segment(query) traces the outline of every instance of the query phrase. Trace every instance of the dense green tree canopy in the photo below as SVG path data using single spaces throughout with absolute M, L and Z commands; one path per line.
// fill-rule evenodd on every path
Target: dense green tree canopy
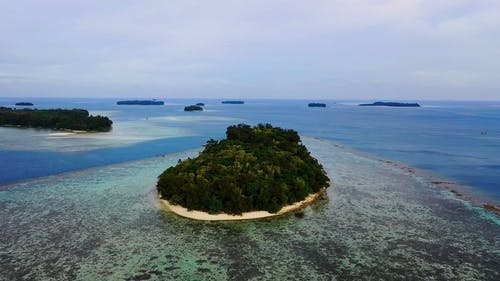
M 191 106 L 186 106 L 184 109 L 184 111 L 203 111 L 203 108 L 201 106 L 195 105 L 189 105 Z
M 90 116 L 88 110 L 78 109 L 46 109 L 42 110 L 34 109 L 15 109 L 0 107 L 0 126 L 15 126 L 39 128 L 76 130 L 87 131 L 109 131 L 111 128 L 112 122 L 109 118 L 101 116 Z
M 218 141 L 212 139 L 207 142 L 203 151 L 194 159 L 189 158 L 166 170 L 159 176 L 157 187 L 162 197 L 173 204 L 178 204 L 192 210 L 200 210 L 212 213 L 224 212 L 230 214 L 240 214 L 244 212 L 256 210 L 266 210 L 273 213 L 279 211 L 282 207 L 304 199 L 311 193 L 319 192 L 321 188 L 328 186 L 329 180 L 322 167 L 316 159 L 312 157 L 305 146 L 301 144 L 300 137 L 296 131 L 283 129 L 266 124 L 253 127 L 243 124 L 227 127 L 226 139 Z

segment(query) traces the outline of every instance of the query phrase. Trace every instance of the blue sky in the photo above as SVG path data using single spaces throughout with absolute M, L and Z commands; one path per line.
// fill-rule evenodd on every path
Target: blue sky
M 479 0 L 382 0 L 260 1 L 173 1 L 151 0 L 140 1 L 122 0 L 98 1 L 46 0 L 42 1 L 0 0 L 0 96 L 111 97 L 219 97 L 359 99 L 382 99 L 415 100 L 421 99 L 500 100 L 500 1 Z

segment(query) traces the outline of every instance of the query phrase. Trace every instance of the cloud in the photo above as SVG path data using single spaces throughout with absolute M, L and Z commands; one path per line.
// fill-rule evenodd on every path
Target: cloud
M 463 37 L 474 36 L 478 36 L 488 34 L 497 34 L 498 36 L 499 31 L 498 27 L 500 26 L 500 1 L 495 3 L 478 11 L 475 11 L 469 14 L 445 20 L 439 23 L 436 27 L 436 29 L 440 35 L 446 35 L 446 34 Z
M 298 96 L 314 84 L 318 95 L 327 96 L 336 88 L 339 95 L 362 91 L 374 85 L 409 87 L 418 82 L 454 86 L 475 85 L 479 87 L 488 83 L 489 88 L 500 89 L 496 73 L 500 73 L 499 68 L 494 62 L 499 53 L 500 2 L 489 0 L 480 1 L 466 0 L 327 0 L 305 1 L 292 0 L 174 1 L 147 0 L 77 1 L 55 0 L 39 1 L 19 0 L 2 3 L 0 29 L 0 38 L 5 38 L 0 46 L 0 69 L 18 76 L 32 77 L 51 85 L 66 84 L 88 84 L 104 91 L 130 84 L 170 89 L 180 92 L 214 95 L 240 91 L 250 95 L 255 91 L 270 92 L 278 96 L 286 96 L 292 88 Z M 217 91 L 206 92 L 207 85 L 216 85 Z
M 486 84 L 490 81 L 485 81 L 481 76 L 477 75 L 471 75 L 470 73 L 466 73 L 458 71 L 451 71 L 416 71 L 409 74 L 411 79 L 412 77 L 414 82 L 425 86 L 433 86 L 437 85 L 442 86 L 463 87 L 465 86 L 469 87 L 474 86 L 481 86 L 481 84 Z
M 0 83 L 8 82 L 8 83 L 12 82 L 27 81 L 31 81 L 32 79 L 31 77 L 16 75 L 11 75 L 3 73 L 0 73 Z
M 333 0 L 305 1 L 190 1 L 147 1 L 133 2 L 128 5 L 118 5 L 110 11 L 107 9 L 88 13 L 75 21 L 75 31 L 102 34 L 134 40 L 159 43 L 168 48 L 181 47 L 191 49 L 210 48 L 213 44 L 218 47 L 245 42 L 279 41 L 330 33 L 350 31 L 378 26 L 389 28 L 413 27 L 420 24 L 424 25 L 444 11 L 462 6 L 470 1 L 457 0 L 453 1 L 395 0 L 365 0 L 337 1 Z

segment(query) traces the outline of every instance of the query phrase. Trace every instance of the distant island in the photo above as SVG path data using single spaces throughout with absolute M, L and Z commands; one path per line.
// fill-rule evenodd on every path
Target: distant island
M 163 101 L 153 100 L 127 100 L 123 101 L 119 101 L 118 100 L 117 105 L 164 105 L 164 103 Z
M 205 106 L 205 104 L 203 103 L 196 103 L 197 106 Z
M 98 132 L 109 131 L 111 128 L 112 122 L 108 117 L 98 116 L 90 116 L 88 111 L 83 109 L 46 109 L 42 110 L 34 109 L 13 109 L 4 107 L 0 107 L 0 126 L 13 126 L 31 128 L 40 128 L 62 130 L 87 131 L 94 131 Z
M 201 106 L 195 105 L 190 105 L 192 106 L 188 106 L 184 107 L 184 111 L 203 111 L 203 108 Z
M 223 101 L 220 103 L 225 104 L 244 104 L 244 101 L 234 100 L 226 100 L 228 101 Z
M 157 184 L 157 189 L 165 206 L 179 215 L 202 220 L 215 220 L 259 218 L 280 214 L 300 207 L 316 198 L 329 184 L 329 179 L 319 162 L 310 155 L 296 131 L 260 124 L 254 127 L 243 124 L 227 127 L 226 139 L 218 141 L 212 139 L 207 142 L 203 151 L 194 159 L 189 158 L 166 170 L 160 175 Z
M 409 103 L 391 102 L 373 102 L 375 103 L 365 104 L 359 104 L 359 106 L 383 106 L 400 107 L 419 107 L 421 106 L 417 103 Z
M 308 107 L 326 107 L 326 104 L 324 103 L 310 103 L 309 102 Z
M 33 106 L 34 104 L 30 102 L 19 102 L 14 105 L 16 106 Z

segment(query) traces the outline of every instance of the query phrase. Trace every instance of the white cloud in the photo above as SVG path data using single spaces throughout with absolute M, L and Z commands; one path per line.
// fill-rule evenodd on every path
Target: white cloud
M 415 83 L 426 86 L 432 86 L 436 85 L 443 86 L 462 87 L 466 87 L 481 86 L 481 84 L 485 84 L 490 81 L 485 81 L 485 79 L 479 75 L 471 75 L 470 73 L 466 73 L 458 71 L 428 71 L 422 70 L 410 73 L 410 77 Z
M 496 73 L 500 73 L 500 67 L 494 63 L 499 54 L 500 2 L 491 0 L 330 0 L 302 1 L 295 0 L 173 1 L 148 0 L 82 1 L 55 0 L 37 1 L 18 0 L 5 2 L 0 10 L 0 65 L 6 73 L 32 77 L 55 84 L 59 81 L 94 84 L 98 87 L 133 84 L 172 87 L 189 87 L 189 92 L 204 91 L 207 85 L 215 85 L 220 88 L 227 87 L 228 92 L 239 90 L 255 91 L 270 88 L 279 96 L 294 88 L 297 93 L 306 92 L 308 85 L 320 83 L 329 77 L 341 77 L 346 81 L 359 81 L 353 84 L 346 84 L 339 79 L 317 87 L 320 95 L 328 95 L 330 87 L 352 92 L 374 84 L 405 86 L 405 82 L 456 87 L 474 85 L 480 87 L 487 84 L 489 88 L 500 88 Z M 22 80 L 13 81 L 21 86 Z
M 466 36 L 475 35 L 475 36 L 494 33 L 499 34 L 500 18 L 500 2 L 495 2 L 497 3 L 482 10 L 474 12 L 465 16 L 448 19 L 439 23 L 436 28 L 440 35 L 448 34 L 456 36 Z

